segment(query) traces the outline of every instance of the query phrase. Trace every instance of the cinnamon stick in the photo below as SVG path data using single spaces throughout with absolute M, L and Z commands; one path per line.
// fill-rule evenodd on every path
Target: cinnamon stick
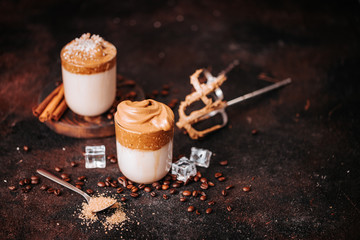
M 51 119 L 55 121 L 58 121 L 66 110 L 67 109 L 67 105 L 65 99 L 66 98 L 64 98 L 54 111 L 51 116 Z
M 58 106 L 60 102 L 64 97 L 64 89 L 65 88 L 61 87 L 57 95 L 54 96 L 44 110 L 39 117 L 39 120 L 42 122 L 44 122 L 50 119 L 51 118 L 51 114 L 55 111 L 56 107 Z
M 63 85 L 62 83 L 50 93 L 38 106 L 33 108 L 33 115 L 37 117 L 39 117 L 46 107 L 48 105 L 55 95 L 57 95 L 60 90 L 60 87 L 61 89 Z

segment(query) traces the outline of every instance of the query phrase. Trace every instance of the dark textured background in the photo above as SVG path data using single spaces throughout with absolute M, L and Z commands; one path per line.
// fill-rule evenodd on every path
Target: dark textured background
M 122 237 L 128 239 L 358 239 L 360 223 L 359 124 L 360 6 L 358 1 L 171 1 L 0 1 L 0 160 L 2 166 L 0 172 L 0 239 L 105 239 Z M 31 115 L 31 108 L 36 104 L 45 85 L 61 79 L 59 52 L 64 45 L 85 32 L 96 33 L 113 43 L 118 49 L 118 73 L 136 81 L 148 94 L 167 83 L 171 86 L 170 96 L 156 98 L 166 104 L 173 98 L 183 99 L 190 91 L 189 77 L 197 68 L 210 67 L 215 75 L 236 58 L 241 64 L 230 73 L 227 82 L 222 86 L 227 100 L 270 84 L 257 78 L 261 72 L 278 79 L 292 77 L 293 83 L 285 88 L 228 108 L 229 122 L 227 127 L 199 141 L 191 140 L 179 130 L 175 131 L 174 155 L 189 155 L 191 146 L 206 148 L 216 153 L 209 168 L 199 170 L 217 185 L 207 191 L 209 198 L 217 201 L 212 214 L 205 215 L 206 204 L 194 199 L 186 203 L 180 203 L 176 194 L 166 201 L 159 196 L 154 198 L 142 193 L 140 199 L 130 199 L 124 207 L 131 220 L 124 225 L 124 230 L 105 233 L 99 225 L 87 228 L 72 214 L 83 202 L 81 197 L 61 187 L 63 194 L 59 197 L 40 191 L 38 186 L 25 195 L 19 189 L 11 193 L 7 186 L 18 185 L 19 179 L 33 175 L 39 166 L 53 171 L 54 166 L 60 166 L 74 178 L 84 174 L 88 176 L 87 186 L 102 192 L 96 185 L 97 181 L 108 176 L 117 177 L 120 173 L 116 165 L 108 165 L 107 169 L 85 170 L 82 157 L 85 145 L 106 144 L 108 154 L 115 154 L 115 137 L 83 140 L 57 135 Z M 229 178 L 224 184 L 214 181 L 214 173 L 219 171 Z M 193 204 L 203 212 L 200 216 L 185 212 L 189 204 Z M 229 183 L 236 185 L 225 199 L 220 191 Z M 74 160 L 82 162 L 78 168 L 71 168 L 69 163 Z M 240 188 L 249 184 L 253 190 L 245 194 Z M 199 182 L 180 189 L 199 189 Z M 228 167 L 219 166 L 218 161 L 229 160 Z M 251 136 L 251 129 L 258 129 L 259 135 Z M 227 204 L 235 209 L 230 213 L 225 210 Z M 31 147 L 29 153 L 22 150 L 24 145 Z M 58 187 L 43 178 L 42 183 Z M 158 21 L 162 24 L 158 29 L 153 26 Z M 308 99 L 311 107 L 304 109 Z M 176 20 L 179 15 L 183 16 L 183 21 Z

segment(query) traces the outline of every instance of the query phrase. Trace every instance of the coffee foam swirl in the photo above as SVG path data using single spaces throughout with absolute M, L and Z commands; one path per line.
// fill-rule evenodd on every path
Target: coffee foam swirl
M 120 103 L 117 108 L 117 112 L 115 118 L 119 125 L 127 130 L 136 132 L 141 133 L 150 133 L 160 131 L 168 131 L 173 129 L 174 123 L 174 115 L 172 111 L 169 107 L 162 103 L 149 99 L 148 100 L 138 101 L 130 102 L 132 101 L 127 100 Z

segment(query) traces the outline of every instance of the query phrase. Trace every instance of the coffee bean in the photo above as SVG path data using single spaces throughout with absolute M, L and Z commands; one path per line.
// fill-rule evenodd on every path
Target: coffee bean
M 31 185 L 27 185 L 26 184 L 25 189 L 30 190 L 32 189 Z
M 32 180 L 31 179 L 31 184 L 36 185 L 39 183 L 39 180 L 34 180 L 36 179 Z
M 187 199 L 184 197 L 180 197 L 180 201 L 183 202 L 185 202 Z
M 172 194 L 176 194 L 177 192 L 177 190 L 173 188 L 169 190 L 169 193 Z
M 200 188 L 204 190 L 208 189 L 208 186 L 210 186 L 206 183 L 202 183 L 200 186 Z
M 164 184 L 166 184 L 165 181 L 170 182 L 168 181 L 172 180 L 172 177 L 170 175 L 166 175 L 164 178 Z
M 116 188 L 118 187 L 118 185 L 116 181 L 114 182 L 113 180 L 110 184 L 111 187 Z
M 30 184 L 30 180 L 26 178 L 22 181 L 24 181 L 24 184 Z
M 170 185 L 170 181 L 166 180 L 163 182 L 163 185 Z
M 62 179 L 69 178 L 69 175 L 65 173 L 62 173 L 60 176 Z
M 70 163 L 71 167 L 75 167 L 79 165 L 74 161 L 73 161 Z
M 149 187 L 145 187 L 144 190 L 146 192 L 151 192 L 151 188 Z
M 252 135 L 256 135 L 258 132 L 259 131 L 255 129 L 254 128 L 251 132 Z
M 232 207 L 228 205 L 227 208 L 226 206 L 227 211 L 231 212 L 232 211 Z
M 53 193 L 55 189 L 53 188 L 48 188 L 47 191 L 47 193 L 52 194 Z
M 226 190 L 228 190 L 234 188 L 234 185 L 228 185 L 227 187 L 226 185 Z
M 169 189 L 169 185 L 163 185 L 161 186 L 162 190 L 166 190 Z
M 160 185 L 156 185 L 155 189 L 158 190 L 159 190 L 163 187 Z
M 224 176 L 218 178 L 219 183 L 220 182 L 222 182 L 226 180 L 226 177 L 222 177 Z
M 247 192 L 251 191 L 251 188 L 247 186 L 245 186 L 245 188 L 244 186 L 242 190 L 245 192 Z
M 197 176 L 195 176 L 193 180 L 195 181 L 193 182 L 197 182 L 201 179 Z
M 164 84 L 162 87 L 163 90 L 169 90 L 170 88 L 171 87 L 167 84 Z
M 153 197 L 157 196 L 156 192 L 152 192 L 149 194 Z
M 209 201 L 208 204 L 210 206 L 215 204 L 215 201 Z
M 175 183 L 179 184 L 181 186 L 184 182 L 180 180 L 177 180 Z
M 24 180 L 20 180 L 19 183 L 20 187 L 21 186 L 25 185 Z
M 134 186 L 130 189 L 132 193 L 138 192 L 139 189 L 135 186 Z
M 182 192 L 182 195 L 185 196 L 190 196 L 192 193 L 190 191 L 186 190 Z
M 213 211 L 212 210 L 211 208 L 207 208 L 206 211 L 207 214 L 209 214 Z
M 218 163 L 222 166 L 224 166 L 228 165 L 228 161 L 226 160 L 222 161 L 221 161 Z
M 65 180 L 63 181 L 69 182 L 72 180 L 70 178 L 66 178 L 62 180 Z
M 189 206 L 187 210 L 189 212 L 193 212 L 195 209 L 195 207 L 193 206 Z
M 44 191 L 48 189 L 48 186 L 47 185 L 43 185 L 40 187 L 41 188 L 39 189 Z
M 112 178 L 111 177 L 107 177 L 105 180 L 105 181 L 110 182 L 112 181 Z
M 86 176 L 79 176 L 77 179 L 80 181 L 84 181 L 86 178 Z
M 168 200 L 169 198 L 169 196 L 165 194 L 163 194 L 163 199 Z
M 176 181 L 177 180 L 177 176 L 175 174 L 171 174 L 171 179 L 172 181 Z
M 111 120 L 113 118 L 113 114 L 110 113 L 109 112 L 106 116 L 108 120 Z
M 198 191 L 194 190 L 192 193 L 193 198 L 194 197 L 197 197 L 198 195 Z
M 157 90 L 153 90 L 151 94 L 156 97 L 159 93 L 159 91 Z
M 16 186 L 9 186 L 8 189 L 12 191 L 16 190 L 17 189 Z
M 60 196 L 61 195 L 61 191 L 59 189 L 55 189 L 53 193 L 55 194 L 53 195 Z
M 144 184 L 139 184 L 138 187 L 141 191 L 143 189 L 147 186 Z
M 215 174 L 215 178 L 218 178 L 222 176 L 223 174 L 219 172 L 218 172 L 216 173 Z
M 128 183 L 126 177 L 124 176 L 120 177 L 118 179 L 119 185 L 120 183 L 123 187 L 127 187 Z
M 199 178 L 203 177 L 202 176 L 201 172 L 199 171 L 197 171 L 196 176 Z
M 41 179 L 37 176 L 31 176 L 31 178 L 29 179 L 33 180 L 37 180 Z
M 181 187 L 180 186 L 180 184 L 176 182 L 172 184 L 172 187 L 177 188 Z
M 202 191 L 199 191 L 199 192 L 202 196 L 206 196 L 206 193 Z
M 98 182 L 97 185 L 99 187 L 105 187 L 106 186 L 104 182 Z
M 213 182 L 209 181 L 208 184 L 209 186 L 214 187 L 215 185 Z
M 130 184 L 129 185 L 128 184 L 126 188 L 130 190 L 133 186 L 134 188 L 134 185 Z
M 133 182 L 131 180 L 127 180 L 127 181 L 129 185 L 133 185 Z
M 82 190 L 82 186 L 81 185 L 77 185 L 76 183 L 75 187 L 81 190 Z
M 208 198 L 207 197 L 202 195 L 201 197 L 200 195 L 200 200 L 203 201 L 204 201 Z
M 56 172 L 61 172 L 63 170 L 59 167 L 56 167 L 54 168 Z
M 227 196 L 227 191 L 226 190 L 222 190 L 221 193 L 223 196 Z
M 200 215 L 201 214 L 199 210 L 198 209 L 195 211 L 196 215 Z
M 91 189 L 87 189 L 86 192 L 89 194 L 93 194 L 95 192 Z
M 120 200 L 121 202 L 125 202 L 127 199 L 125 197 L 121 197 Z
M 105 181 L 105 186 L 108 187 L 109 187 L 111 183 L 109 181 Z
M 155 182 L 153 183 L 152 184 L 152 185 L 154 188 L 159 185 L 161 184 L 159 182 Z
M 82 181 L 74 183 L 77 185 L 84 186 L 84 182 L 80 182 Z
M 131 197 L 136 198 L 140 195 L 136 192 L 132 192 L 130 195 Z
M 162 96 L 167 96 L 169 93 L 170 92 L 166 90 L 162 90 L 161 93 Z
M 115 164 L 117 163 L 117 159 L 114 155 L 114 157 L 110 158 L 110 163 Z
M 123 188 L 119 187 L 118 189 L 117 187 L 117 193 L 122 193 L 124 191 Z
M 24 144 L 23 149 L 25 152 L 29 151 L 29 147 L 25 145 Z

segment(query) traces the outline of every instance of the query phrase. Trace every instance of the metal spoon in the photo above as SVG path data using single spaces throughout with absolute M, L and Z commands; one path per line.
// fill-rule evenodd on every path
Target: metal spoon
M 87 203 L 91 203 L 90 202 L 92 198 L 87 194 L 74 186 L 63 180 L 55 176 L 47 171 L 43 169 L 38 169 L 37 172 L 38 173 L 43 176 L 73 191 L 81 195 L 86 199 Z M 104 210 L 110 207 L 116 203 L 116 200 L 115 200 L 103 208 L 99 209 L 93 212 L 99 212 Z

